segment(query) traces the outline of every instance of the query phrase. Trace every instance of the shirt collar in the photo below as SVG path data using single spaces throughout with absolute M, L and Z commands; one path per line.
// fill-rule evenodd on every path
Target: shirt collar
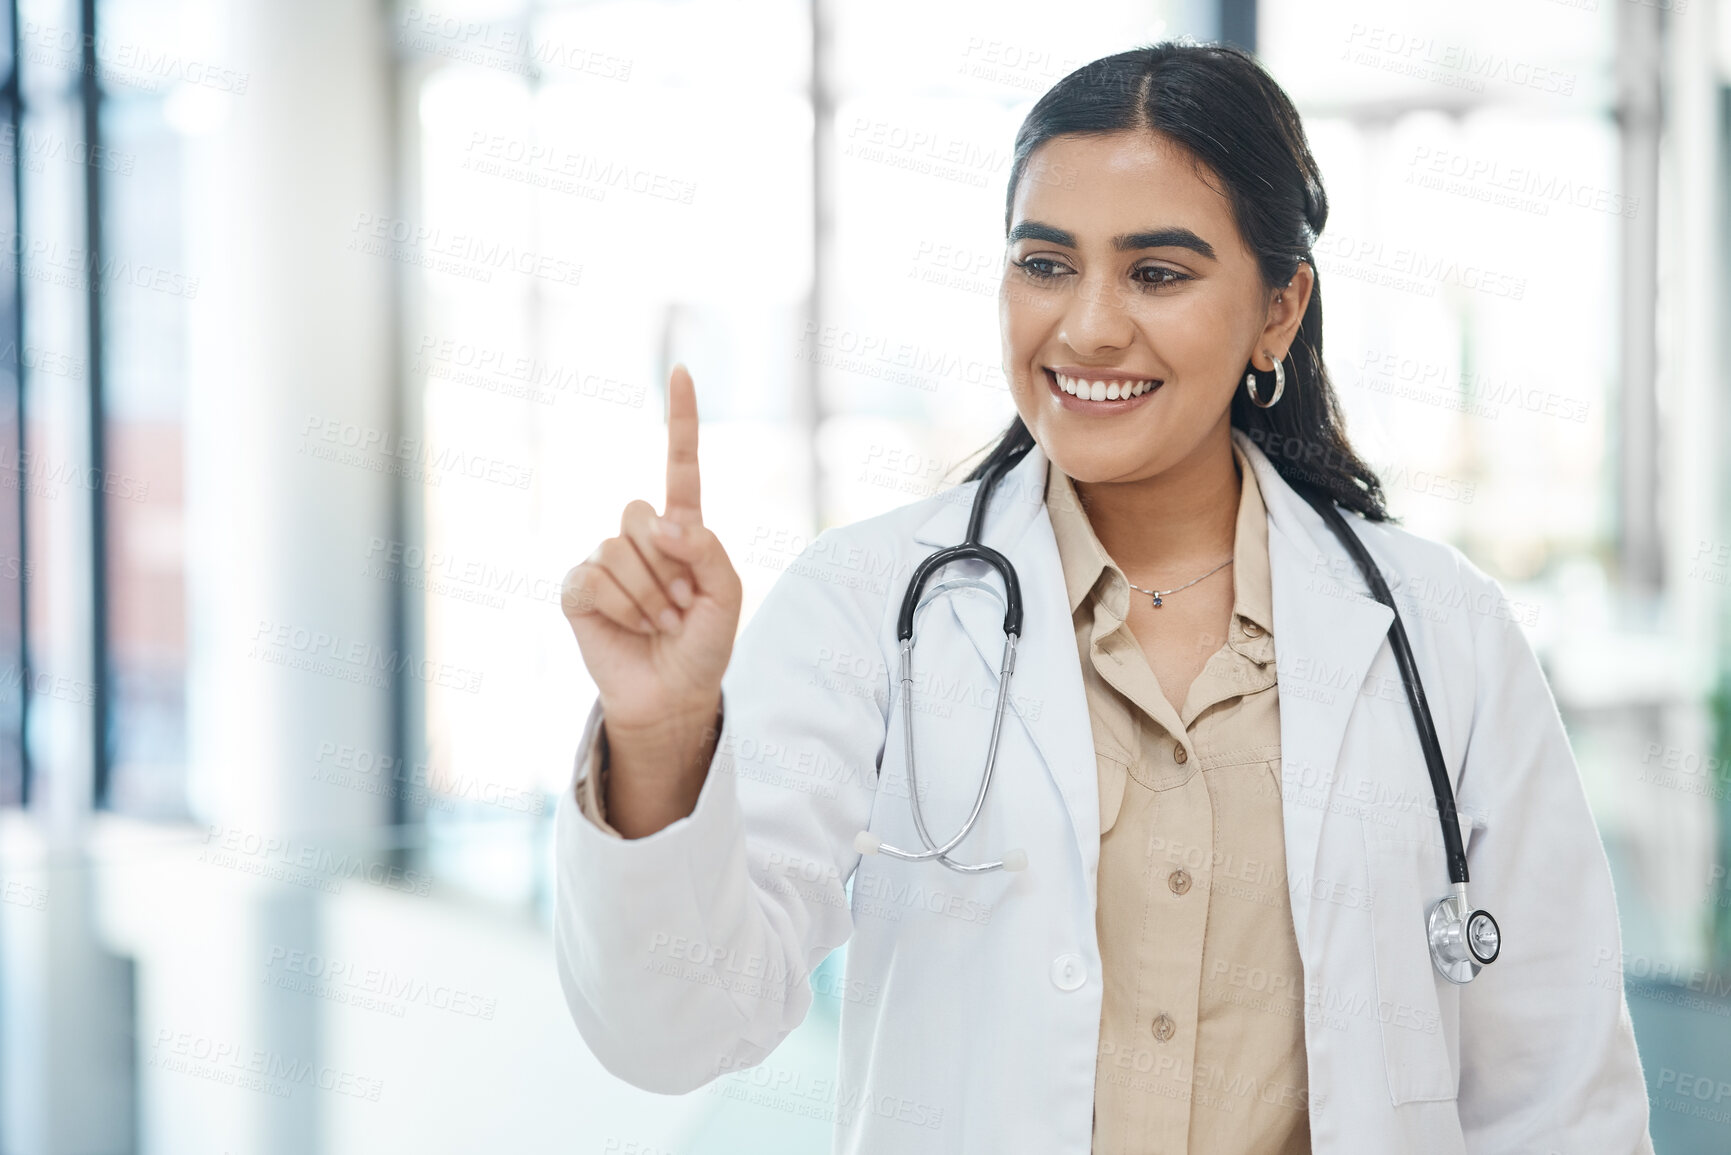
M 1231 448 L 1242 480 L 1235 529 L 1233 577 L 1234 593 L 1232 643 L 1261 660 L 1262 643 L 1271 638 L 1273 622 L 1267 515 L 1253 468 L 1236 441 Z M 1101 598 L 1119 618 L 1128 612 L 1128 580 L 1102 547 L 1085 513 L 1072 480 L 1053 464 L 1048 465 L 1046 500 L 1058 548 L 1072 615 L 1099 585 Z M 1257 628 L 1246 634 L 1242 625 L 1247 621 Z

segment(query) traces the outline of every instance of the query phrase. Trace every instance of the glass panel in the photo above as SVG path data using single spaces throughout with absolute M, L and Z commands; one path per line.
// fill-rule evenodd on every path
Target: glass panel
M 29 665 L 26 725 L 33 800 L 63 815 L 88 807 L 93 769 L 92 729 L 98 686 L 90 612 L 93 549 L 90 534 L 93 494 L 101 485 L 90 473 L 87 340 L 87 288 L 93 271 L 85 256 L 84 186 L 81 165 L 43 162 L 23 166 L 22 230 L 9 249 L 22 264 L 27 304 L 24 314 L 26 427 L 19 472 L 26 494 Z M 56 63 L 40 66 L 30 56 L 23 71 L 28 103 L 21 131 L 25 140 L 76 142 L 83 138 L 80 108 Z M 33 359 L 64 372 L 45 371 L 28 363 Z
M 68 353 L 44 357 L 41 350 L 25 347 L 20 339 L 17 249 L 8 245 L 8 258 L 0 264 L 0 807 L 22 803 L 26 789 L 23 753 L 24 681 L 23 609 L 30 569 L 25 559 L 23 535 L 23 493 L 17 473 L 22 444 L 19 410 L 21 379 L 25 371 L 42 371 L 80 378 L 84 370 L 83 357 Z M 0 100 L 0 231 L 16 241 L 18 234 L 15 147 L 21 142 L 16 107 Z M 9 42 L 0 35 L 0 56 L 9 56 Z M 25 168 L 34 163 L 26 149 Z
M 103 299 L 107 513 L 110 709 L 108 806 L 149 818 L 187 815 L 186 780 L 186 577 L 184 564 L 182 427 L 188 314 L 198 295 L 199 277 L 185 266 L 181 135 L 173 120 L 187 100 L 119 88 L 102 105 L 103 158 L 101 162 L 104 262 L 114 271 Z
M 26 107 L 39 100 L 48 100 L 77 92 L 83 67 L 82 46 L 78 0 L 18 0 L 19 49 L 23 101 Z

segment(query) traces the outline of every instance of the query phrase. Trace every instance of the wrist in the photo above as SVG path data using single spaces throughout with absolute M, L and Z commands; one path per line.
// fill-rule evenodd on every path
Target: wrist
M 604 768 L 597 784 L 604 790 L 603 805 L 608 823 L 628 838 L 644 837 L 693 812 L 714 756 L 723 722 L 723 704 L 718 700 L 713 713 L 668 720 L 654 727 L 630 727 L 611 733 L 604 720 L 601 739 L 606 751 Z
M 607 717 L 604 707 L 600 738 L 604 766 L 612 767 L 624 759 L 643 765 L 649 774 L 662 773 L 684 774 L 707 766 L 707 758 L 697 767 L 689 764 L 699 750 L 713 748 L 722 727 L 722 703 L 719 694 L 713 706 L 671 714 L 646 724 L 621 725 Z

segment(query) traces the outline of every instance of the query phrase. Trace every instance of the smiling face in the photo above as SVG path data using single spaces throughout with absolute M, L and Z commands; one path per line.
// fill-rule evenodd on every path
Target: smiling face
M 1290 347 L 1308 297 L 1308 268 L 1302 262 L 1291 286 L 1274 292 L 1264 288 L 1255 255 L 1246 248 L 1226 198 L 1197 175 L 1189 155 L 1165 138 L 1146 131 L 1052 138 L 1035 150 L 1015 194 L 1000 302 L 1005 367 L 1018 412 L 1053 465 L 1080 482 L 1128 482 L 1153 477 L 1215 453 L 1229 454 L 1229 405 L 1251 357 L 1263 372 Z M 1076 180 L 1042 179 L 1047 173 L 1076 173 Z

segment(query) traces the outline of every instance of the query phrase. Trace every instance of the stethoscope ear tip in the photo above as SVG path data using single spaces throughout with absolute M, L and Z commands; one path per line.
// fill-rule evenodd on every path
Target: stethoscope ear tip
M 1008 872 L 1021 872 L 1027 868 L 1028 862 L 1026 853 L 1020 849 L 1012 849 L 1004 853 L 1002 861 L 1002 868 Z
M 854 838 L 854 847 L 859 854 L 866 855 L 875 855 L 879 850 L 883 841 L 868 831 L 859 831 Z

